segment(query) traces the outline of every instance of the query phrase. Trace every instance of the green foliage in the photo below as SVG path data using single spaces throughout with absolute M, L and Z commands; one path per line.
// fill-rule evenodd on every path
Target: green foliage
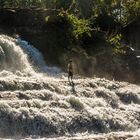
M 78 38 L 82 37 L 83 34 L 88 34 L 86 35 L 91 36 L 90 30 L 91 32 L 91 30 L 89 26 L 89 21 L 84 19 L 78 19 L 75 15 L 71 14 L 67 14 L 68 21 L 69 21 L 72 26 L 72 31 L 73 35 L 76 39 L 80 39 Z
M 87 36 L 91 37 L 91 33 L 92 29 L 90 28 L 90 24 L 89 20 L 84 19 L 80 18 L 79 18 L 75 15 L 72 13 L 68 13 L 67 11 L 61 10 L 61 11 L 58 16 L 60 16 L 62 19 L 67 21 L 68 26 L 67 35 L 68 33 L 71 38 L 72 42 L 75 41 L 77 42 L 78 41 L 82 38 L 83 35 L 87 35 Z
M 123 47 L 115 47 L 113 51 L 114 51 L 114 54 L 125 54 L 125 51 L 121 48 Z
M 134 18 L 140 14 L 140 1 L 138 0 L 128 0 L 127 2 L 124 0 L 83 0 L 0 0 L 0 6 L 1 8 L 18 7 L 32 7 L 32 6 L 45 8 L 52 9 L 63 9 L 66 11 L 71 11 L 75 16 L 75 13 L 81 17 L 86 19 L 87 18 L 95 17 L 95 18 L 99 16 L 103 13 L 107 13 L 107 14 L 112 16 L 115 20 L 122 23 L 122 24 L 126 24 Z
M 123 6 L 122 11 L 122 24 L 128 24 L 130 22 L 136 17 L 140 15 L 140 1 L 138 0 L 130 0 L 127 2 L 122 3 Z
M 125 52 L 122 47 L 121 44 L 122 35 L 120 34 L 116 34 L 116 35 L 112 37 L 109 39 L 108 40 L 109 43 L 114 46 L 114 53 L 117 54 L 125 54 Z
M 49 16 L 46 16 L 45 19 L 46 22 L 48 22 L 49 18 Z
M 110 38 L 109 39 L 108 41 L 113 45 L 119 47 L 121 46 L 121 42 L 120 44 L 122 35 L 120 34 L 116 34 L 116 35 Z
M 85 19 L 79 18 L 75 15 L 71 13 L 66 12 L 68 11 L 61 10 L 61 13 L 60 11 L 59 16 L 65 19 L 65 21 L 66 19 L 69 25 L 69 31 L 73 38 L 78 41 L 80 39 L 81 39 L 82 36 L 86 34 L 87 35 L 90 37 L 91 37 L 91 31 L 90 24 L 89 20 Z
M 91 34 L 93 35 L 93 31 L 95 31 L 94 33 L 97 33 L 96 32 L 95 29 L 104 30 L 99 33 L 105 34 L 106 33 L 108 29 L 112 31 L 111 29 L 117 28 L 118 30 L 118 26 L 122 27 L 122 26 L 126 25 L 138 16 L 140 15 L 140 1 L 138 0 L 126 0 L 128 1 L 122 0 L 0 0 L 0 8 L 26 8 L 35 7 L 51 9 L 55 9 L 59 11 L 60 11 L 59 16 L 67 20 L 69 25 L 68 28 L 68 32 L 69 38 L 73 38 L 71 40 L 75 39 L 74 40 L 78 41 L 85 35 L 91 38 Z M 106 41 L 115 46 L 118 47 L 121 45 L 121 35 L 118 31 L 117 34 L 114 36 L 110 38 L 106 37 L 104 38 L 107 38 Z M 46 17 L 45 19 L 46 23 L 49 19 L 49 17 Z M 95 23 L 97 19 L 102 19 L 96 23 L 98 24 L 93 24 Z M 101 24 L 99 23 L 101 20 Z

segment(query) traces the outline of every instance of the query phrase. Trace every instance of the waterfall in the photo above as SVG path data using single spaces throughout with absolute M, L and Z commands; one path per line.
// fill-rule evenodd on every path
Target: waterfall
M 0 69 L 2 70 L 17 71 L 21 71 L 27 73 L 32 73 L 35 71 L 46 72 L 49 74 L 54 74 L 59 73 L 62 71 L 58 68 L 53 66 L 54 67 L 48 67 L 46 64 L 42 55 L 34 46 L 30 45 L 27 41 L 23 40 L 19 37 L 17 39 L 4 35 L 0 35 L 0 61 L 1 65 Z
M 112 81 L 102 78 L 78 78 L 74 76 L 74 84 L 70 85 L 67 80 L 66 76 L 61 77 L 48 76 L 43 73 L 36 73 L 34 69 L 35 65 L 40 68 L 45 67 L 46 65 L 40 52 L 24 40 L 15 39 L 4 35 L 0 35 L 0 86 L 0 138 L 17 139 L 34 139 L 34 138 L 42 140 L 48 139 L 68 139 L 66 140 L 75 139 L 108 139 L 112 140 L 117 139 L 140 139 L 140 86 L 124 82 Z M 29 73 L 33 73 L 29 77 Z M 51 67 L 49 71 L 52 71 Z
M 24 53 L 20 46 L 16 44 L 16 40 L 8 36 L 4 35 L 0 35 L 0 60 L 1 64 L 0 68 L 1 70 L 16 71 L 21 71 L 26 73 L 27 72 L 32 72 L 34 71 L 30 63 L 29 63 L 27 54 Z
M 34 67 L 42 72 L 46 72 L 50 74 L 54 74 L 59 73 L 61 72 L 60 68 L 54 66 L 52 67 L 47 66 L 45 61 L 41 52 L 32 45 L 30 45 L 27 41 L 23 40 L 22 39 L 18 37 L 17 42 L 23 49 L 28 55 L 29 57 L 30 62 L 31 62 Z
M 33 65 L 39 67 L 37 68 L 42 68 L 46 66 L 46 64 L 41 53 L 34 47 L 27 42 L 28 41 L 23 40 L 20 38 L 17 39 L 17 44 L 19 44 L 28 55 L 30 60 Z

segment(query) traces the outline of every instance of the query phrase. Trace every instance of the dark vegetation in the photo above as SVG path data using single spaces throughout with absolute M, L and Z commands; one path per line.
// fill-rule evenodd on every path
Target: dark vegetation
M 140 71 L 139 73 L 140 65 L 140 61 L 138 56 L 140 55 L 139 49 L 140 39 L 140 0 L 127 0 L 129 1 L 121 0 L 0 0 L 0 32 L 12 35 L 15 33 L 19 34 L 23 39 L 27 40 L 36 47 L 43 53 L 45 58 L 48 65 L 55 65 L 60 66 L 63 70 L 67 70 L 66 69 L 67 62 L 69 58 L 73 58 L 75 65 L 75 69 L 76 73 L 87 76 L 91 76 L 95 75 L 112 79 L 120 80 L 124 80 L 132 82 L 140 82 Z

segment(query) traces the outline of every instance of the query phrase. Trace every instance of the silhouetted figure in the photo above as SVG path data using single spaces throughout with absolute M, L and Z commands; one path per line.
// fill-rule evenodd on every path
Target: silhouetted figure
M 73 67 L 72 60 L 70 60 L 68 64 L 68 80 L 70 84 L 73 84 Z

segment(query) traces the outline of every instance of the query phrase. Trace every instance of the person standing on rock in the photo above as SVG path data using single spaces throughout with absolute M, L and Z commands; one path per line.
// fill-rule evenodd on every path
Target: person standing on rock
M 68 79 L 69 83 L 73 83 L 73 68 L 72 59 L 70 59 L 68 63 Z

